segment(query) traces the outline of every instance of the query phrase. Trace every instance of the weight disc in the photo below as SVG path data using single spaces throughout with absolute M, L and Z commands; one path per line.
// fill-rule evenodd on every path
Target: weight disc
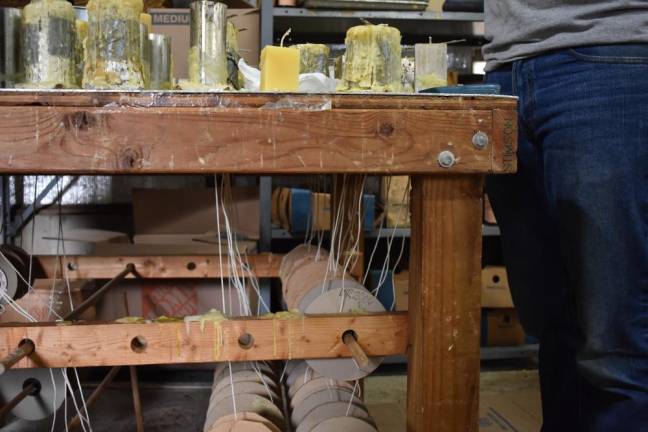
M 0 397 L 4 404 L 8 402 L 22 390 L 25 382 L 29 379 L 35 379 L 40 383 L 41 389 L 37 395 L 32 396 L 28 396 L 15 407 L 11 412 L 18 417 L 27 420 L 40 420 L 46 418 L 52 414 L 62 405 L 66 391 L 62 369 L 52 369 L 42 368 L 36 369 L 12 369 L 0 376 Z M 54 384 L 52 381 L 52 374 L 54 378 Z
M 328 291 L 314 300 L 305 310 L 305 314 L 326 314 L 357 311 L 372 312 L 384 312 L 385 308 L 367 289 L 350 288 Z M 369 357 L 370 362 L 365 368 L 360 369 L 353 358 L 335 359 L 312 359 L 306 360 L 309 366 L 322 376 L 343 381 L 354 381 L 365 377 L 374 371 L 383 361 L 383 357 Z M 344 290 L 344 303 L 341 311 L 340 307 Z

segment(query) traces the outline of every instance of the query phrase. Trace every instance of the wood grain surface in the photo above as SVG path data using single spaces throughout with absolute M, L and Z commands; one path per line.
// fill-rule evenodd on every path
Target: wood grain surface
M 231 361 L 350 357 L 350 352 L 342 341 L 343 332 L 353 330 L 358 337 L 358 342 L 368 356 L 378 356 L 404 354 L 407 342 L 407 314 L 401 313 L 359 315 L 323 315 L 286 319 L 235 318 L 216 323 L 207 321 L 202 328 L 199 322 L 132 324 L 96 323 L 67 325 L 50 323 L 28 324 L 0 324 L 0 357 L 4 356 L 24 338 L 32 339 L 36 346 L 35 353 L 16 364 L 13 368 L 38 367 L 69 367 L 190 363 Z M 247 349 L 239 345 L 239 337 L 246 333 L 252 336 L 252 346 Z M 137 337 L 146 344 L 141 352 L 131 349 L 131 341 Z

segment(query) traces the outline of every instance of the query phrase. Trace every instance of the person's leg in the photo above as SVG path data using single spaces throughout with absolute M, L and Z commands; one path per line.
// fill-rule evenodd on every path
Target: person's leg
M 524 67 L 532 87 L 532 99 L 528 121 L 532 126 L 531 135 L 541 154 L 549 211 L 555 218 L 559 236 L 560 257 L 565 267 L 569 297 L 570 315 L 577 326 L 577 365 L 580 382 L 579 409 L 571 415 L 579 417 L 579 430 L 591 432 L 606 431 L 648 431 L 648 45 L 576 49 L 539 57 L 525 62 Z
M 528 76 L 523 75 L 522 63 L 517 62 L 508 70 L 501 70 L 488 74 L 486 82 L 501 85 L 502 93 L 520 96 L 519 109 L 518 170 L 515 174 L 487 177 L 486 188 L 501 229 L 502 246 L 514 303 L 525 331 L 540 340 L 539 366 L 544 424 L 544 431 L 577 430 L 577 393 L 578 384 L 573 343 L 573 330 L 569 323 L 564 268 L 560 257 L 557 225 L 550 215 L 544 184 L 543 164 L 539 149 L 529 137 L 530 128 L 528 122 L 532 107 L 532 100 L 529 96 Z

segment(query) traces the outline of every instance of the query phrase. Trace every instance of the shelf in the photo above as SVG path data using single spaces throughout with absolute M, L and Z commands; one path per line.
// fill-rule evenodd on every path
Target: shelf
M 345 10 L 311 9 L 286 7 L 275 7 L 273 13 L 275 17 L 307 18 L 340 18 L 373 19 L 406 20 L 444 21 L 461 22 L 483 22 L 483 14 L 479 13 L 453 12 L 408 11 L 406 11 Z
M 274 26 L 273 30 L 274 38 L 280 38 L 283 33 L 291 27 L 292 32 L 289 38 L 292 43 L 315 41 L 322 43 L 341 43 L 344 35 L 351 26 L 362 24 L 364 20 L 377 24 L 384 23 L 398 28 L 409 43 L 426 40 L 431 37 L 437 40 L 463 39 L 472 40 L 482 40 L 484 36 L 483 14 L 475 13 L 453 12 L 444 13 L 421 11 L 334 10 L 295 8 L 282 8 L 273 9 Z
M 393 228 L 382 228 L 382 229 L 364 233 L 365 237 L 371 239 L 380 237 L 381 238 L 388 238 L 392 236 L 409 238 L 411 234 L 410 228 L 396 228 L 395 233 Z M 303 234 L 299 233 L 294 234 L 289 231 L 282 228 L 273 228 L 272 233 L 272 239 L 299 239 L 303 238 Z M 491 237 L 500 236 L 500 230 L 498 226 L 488 225 L 483 225 L 482 230 L 483 236 Z
M 537 357 L 539 349 L 539 344 L 524 344 L 526 345 L 497 347 L 480 347 L 480 360 L 501 360 L 527 358 L 532 358 Z M 407 357 L 404 355 L 386 356 L 383 364 L 407 364 Z

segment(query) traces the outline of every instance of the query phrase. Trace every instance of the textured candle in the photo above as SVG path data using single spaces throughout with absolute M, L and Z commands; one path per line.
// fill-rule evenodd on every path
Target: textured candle
M 299 79 L 300 57 L 299 50 L 295 48 L 290 48 L 271 46 L 267 46 L 262 49 L 260 66 L 261 72 L 261 80 L 260 87 L 261 91 L 297 91 L 299 87 Z
M 328 75 L 328 66 L 330 50 L 328 46 L 321 44 L 312 44 L 309 43 L 305 44 L 298 44 L 293 47 L 298 49 L 300 53 L 300 73 L 314 73 L 318 72 L 323 74 Z
M 130 89 L 142 89 L 144 85 L 142 69 L 140 42 L 140 15 L 143 9 L 143 0 L 90 0 L 87 5 L 88 13 L 88 36 L 86 40 L 86 54 L 83 83 L 84 88 L 105 89 L 109 88 Z
M 22 59 L 25 75 L 22 87 L 47 88 L 62 87 L 66 88 L 76 87 L 75 68 L 75 13 L 71 4 L 63 0 L 41 0 L 32 2 L 24 7 L 22 25 Z
M 398 92 L 402 90 L 401 79 L 402 72 L 401 63 L 401 57 L 400 32 L 395 28 L 383 24 L 379 25 L 363 25 L 350 28 L 347 32 L 345 41 L 346 47 L 345 61 L 339 91 L 363 91 Z

